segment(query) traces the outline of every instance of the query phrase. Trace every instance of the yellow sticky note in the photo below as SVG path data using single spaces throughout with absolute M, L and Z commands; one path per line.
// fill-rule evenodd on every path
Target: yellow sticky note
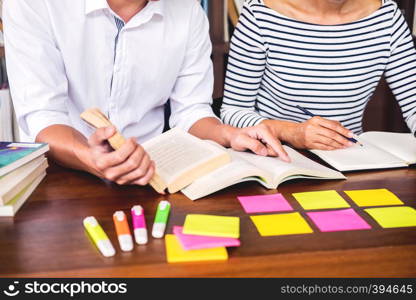
M 183 234 L 189 234 L 207 236 L 228 237 L 235 238 L 239 238 L 240 221 L 238 217 L 219 216 L 196 214 L 190 214 L 186 217 L 183 229 Z
M 367 190 L 350 190 L 345 192 L 357 205 L 361 207 L 370 206 L 376 206 L 399 205 L 403 205 L 403 202 L 393 193 L 386 189 L 371 189 Z
M 275 236 L 279 235 L 302 234 L 313 233 L 313 231 L 309 225 L 299 213 L 295 212 L 295 213 L 276 214 L 270 215 L 264 215 L 252 216 L 250 217 L 255 225 L 261 236 Z
M 334 190 L 329 190 L 327 191 L 316 191 L 312 192 L 292 193 L 295 198 L 305 210 L 324 209 L 343 208 L 347 208 L 351 206 Z
M 397 207 L 392 207 L 370 208 L 365 210 L 369 215 L 373 217 L 380 226 L 384 228 L 409 227 L 416 226 L 416 211 L 413 207 L 403 206 L 395 206 Z
M 225 247 L 221 247 L 205 249 L 191 250 L 187 251 L 183 249 L 179 241 L 175 235 L 171 234 L 165 234 L 165 241 L 167 260 L 170 263 L 185 262 L 208 261 L 228 260 L 228 255 L 227 251 Z

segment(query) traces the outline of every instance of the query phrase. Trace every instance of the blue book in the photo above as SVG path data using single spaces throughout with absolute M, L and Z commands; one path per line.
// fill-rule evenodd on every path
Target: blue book
M 49 150 L 48 144 L 40 143 L 22 143 L 4 142 L 0 142 L 0 176 L 2 176 L 30 161 L 38 157 L 43 154 Z

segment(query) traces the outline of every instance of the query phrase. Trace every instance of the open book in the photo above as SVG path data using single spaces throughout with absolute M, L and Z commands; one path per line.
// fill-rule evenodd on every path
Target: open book
M 181 190 L 190 200 L 195 200 L 237 183 L 248 181 L 257 181 L 265 187 L 269 189 L 273 189 L 277 188 L 279 184 L 286 181 L 299 178 L 320 179 L 345 179 L 346 177 L 342 174 L 313 161 L 288 146 L 283 146 L 291 159 L 291 163 L 284 162 L 278 158 L 261 156 L 247 152 L 240 152 L 230 149 L 226 149 L 232 158 L 231 162 L 202 177 L 199 178 L 185 188 Z
M 179 129 L 175 128 L 168 131 L 142 144 L 143 147 L 155 162 L 157 174 L 153 179 L 159 189 L 164 190 L 166 187 L 170 193 L 174 193 L 185 187 L 198 178 L 205 175 L 230 162 L 231 158 L 227 151 L 213 143 L 200 139 Z
M 388 168 L 405 167 L 416 163 L 416 139 L 411 133 L 397 133 L 389 132 L 372 131 L 364 133 L 359 136 L 359 140 L 364 146 L 355 145 L 351 147 L 344 149 L 328 151 L 320 150 L 310 150 L 315 154 L 339 171 L 345 171 Z
M 316 163 L 290 148 L 285 147 L 293 163 L 287 163 L 273 157 L 264 157 L 249 153 L 244 153 L 225 148 L 212 141 L 202 140 L 182 130 L 176 128 L 168 131 L 142 144 L 142 145 L 156 165 L 156 173 L 149 184 L 160 193 L 166 189 L 172 194 L 180 190 L 192 200 L 199 198 L 239 182 L 250 180 L 258 181 L 268 188 L 275 188 L 283 181 L 301 177 L 310 178 L 342 179 L 346 178 L 340 173 Z M 96 109 L 82 113 L 82 119 L 88 119 L 88 123 L 98 127 L 107 126 L 111 124 L 103 114 Z M 118 146 L 110 141 L 111 144 L 116 150 Z M 121 137 L 116 138 L 120 141 L 125 140 Z M 90 112 L 96 117 L 89 117 Z
M 167 189 L 170 193 L 174 193 L 188 185 L 196 179 L 231 161 L 231 158 L 226 150 L 216 146 L 209 142 L 202 140 L 183 131 L 178 129 L 173 129 L 142 144 L 143 147 L 156 163 L 156 172 L 149 184 L 158 192 L 161 193 Z M 95 108 L 84 111 L 80 117 L 93 127 L 98 128 L 112 126 L 111 122 L 107 118 L 102 112 Z M 110 145 L 115 149 L 120 148 L 125 140 L 118 131 L 109 141 Z

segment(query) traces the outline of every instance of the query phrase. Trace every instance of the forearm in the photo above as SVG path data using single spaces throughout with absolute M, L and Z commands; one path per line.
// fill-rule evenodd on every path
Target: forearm
M 71 168 L 86 171 L 101 177 L 99 172 L 94 168 L 92 163 L 87 140 L 80 132 L 71 127 L 64 125 L 52 125 L 40 131 L 36 138 L 37 143 L 38 142 L 48 143 L 50 147 L 49 156 L 51 158 L 59 164 Z
M 189 133 L 199 138 L 212 140 L 216 142 L 225 147 L 230 147 L 231 136 L 237 129 L 231 126 L 223 124 L 216 118 L 203 118 L 198 121 L 190 128 Z
M 267 119 L 269 120 L 264 120 L 260 123 L 266 125 L 271 131 L 274 136 L 280 140 L 285 142 L 289 142 L 292 141 L 294 132 L 298 126 L 300 124 L 293 122 L 289 121 L 277 120 L 271 120 Z

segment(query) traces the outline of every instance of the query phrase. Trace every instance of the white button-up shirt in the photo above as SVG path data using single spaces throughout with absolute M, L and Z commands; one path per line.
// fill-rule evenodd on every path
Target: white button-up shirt
M 70 125 L 88 137 L 93 130 L 78 117 L 86 108 L 99 107 L 126 137 L 137 137 L 140 143 L 162 132 L 164 125 L 164 104 L 170 99 L 171 111 L 170 126 L 188 130 L 198 119 L 215 116 L 211 109 L 213 82 L 212 64 L 210 59 L 211 47 L 207 17 L 196 0 L 164 0 L 150 2 L 121 29 L 116 43 L 118 31 L 115 21 L 115 13 L 110 9 L 106 0 L 6 0 L 4 7 L 4 22 L 7 66 L 11 90 L 19 125 L 24 132 L 33 140 L 42 129 L 54 124 Z

